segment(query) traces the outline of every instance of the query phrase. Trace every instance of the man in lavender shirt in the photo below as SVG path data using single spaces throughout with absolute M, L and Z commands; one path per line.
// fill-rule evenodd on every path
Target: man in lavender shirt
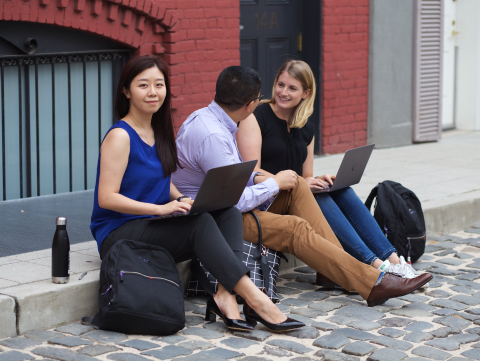
M 257 244 L 258 232 L 254 217 L 246 211 L 254 210 L 262 225 L 263 244 L 270 249 L 293 254 L 308 265 L 345 289 L 358 292 L 367 302 L 369 307 L 381 304 L 390 298 L 402 296 L 413 291 L 429 281 L 433 276 L 425 274 L 413 279 L 405 279 L 388 273 L 384 274 L 378 270 L 357 260 L 345 252 L 324 217 L 304 179 L 291 170 L 278 172 L 274 177 L 269 178 L 257 173 L 253 173 L 236 207 L 243 213 L 244 229 L 244 239 Z M 181 127 L 176 140 L 179 161 L 183 168 L 176 171 L 172 176 L 173 183 L 182 194 L 195 198 L 207 171 L 212 168 L 243 162 L 236 145 L 237 124 L 251 115 L 262 98 L 260 94 L 261 82 L 255 69 L 233 65 L 223 70 L 217 79 L 215 100 L 207 107 L 196 111 L 190 115 Z

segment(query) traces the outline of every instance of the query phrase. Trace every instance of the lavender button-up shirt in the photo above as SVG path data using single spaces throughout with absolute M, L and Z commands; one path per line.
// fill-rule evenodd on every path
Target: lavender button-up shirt
M 235 135 L 238 129 L 235 123 L 214 100 L 209 106 L 196 111 L 190 115 L 180 128 L 176 140 L 179 161 L 183 168 L 176 171 L 172 176 L 173 183 L 182 194 L 195 198 L 207 171 L 212 168 L 234 164 L 242 162 L 237 146 Z M 253 180 L 253 173 L 236 207 L 243 213 L 255 208 L 265 210 L 273 201 L 274 197 L 279 191 L 279 187 L 273 178 L 269 178 L 261 183 L 254 185 Z

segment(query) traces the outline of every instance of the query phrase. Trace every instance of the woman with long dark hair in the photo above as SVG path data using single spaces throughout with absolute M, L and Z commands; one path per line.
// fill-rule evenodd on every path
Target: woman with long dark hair
M 234 292 L 238 293 L 264 320 L 270 322 L 273 330 L 284 331 L 303 326 L 300 322 L 288 318 L 251 281 L 247 274 L 248 270 L 241 261 L 243 227 L 241 214 L 235 207 L 193 216 L 152 220 L 148 218 L 180 212 L 188 212 L 194 200 L 182 195 L 171 182 L 171 175 L 179 166 L 175 143 L 171 105 L 170 79 L 168 66 L 156 56 L 143 56 L 131 59 L 122 70 L 116 95 L 115 114 L 119 121 L 110 128 L 102 143 L 99 156 L 91 230 L 102 258 L 119 239 L 129 239 L 160 246 L 166 249 L 178 263 L 197 256 L 205 266 L 219 280 L 218 291 L 207 303 L 206 320 L 215 321 L 215 314 L 222 318 L 228 328 L 240 330 L 252 330 L 251 326 L 241 319 Z

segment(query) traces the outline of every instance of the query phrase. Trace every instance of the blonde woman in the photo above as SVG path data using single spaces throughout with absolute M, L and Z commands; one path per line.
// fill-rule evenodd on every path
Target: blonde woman
M 271 99 L 263 101 L 250 117 L 240 123 L 237 135 L 238 148 L 244 161 L 258 159 L 257 171 L 272 176 L 280 171 L 289 169 L 304 177 L 311 189 L 327 188 L 333 184 L 334 175 L 325 174 L 317 177 L 313 177 L 314 125 L 307 121 L 313 110 L 316 88 L 313 74 L 308 64 L 297 59 L 285 62 L 277 73 L 273 87 Z M 398 255 L 395 249 L 386 238 L 370 213 L 352 189 L 346 188 L 333 192 L 316 194 L 315 198 L 325 217 L 346 252 L 361 261 L 383 271 L 400 274 L 405 278 L 414 278 L 419 274 Z M 325 286 L 335 286 L 332 282 L 321 274 L 317 274 L 317 284 Z

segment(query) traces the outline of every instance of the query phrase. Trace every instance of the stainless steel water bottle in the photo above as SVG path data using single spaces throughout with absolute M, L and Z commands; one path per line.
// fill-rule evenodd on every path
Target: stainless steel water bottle
M 52 245 L 52 283 L 66 283 L 69 281 L 70 267 L 70 247 L 68 235 L 66 229 L 66 225 L 67 221 L 65 217 L 56 217 L 56 229 L 53 240 Z

